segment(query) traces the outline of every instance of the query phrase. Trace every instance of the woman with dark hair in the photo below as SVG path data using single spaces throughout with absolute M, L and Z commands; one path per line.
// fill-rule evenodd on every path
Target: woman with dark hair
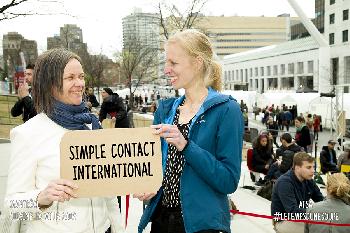
M 311 144 L 311 140 L 310 131 L 308 127 L 305 123 L 305 121 L 304 117 L 300 116 L 299 116 L 295 118 L 295 126 L 296 128 L 295 141 L 299 146 L 303 147 L 305 152 L 308 152 L 307 147 Z
M 32 92 L 36 109 L 39 114 L 22 125 L 11 130 L 11 159 L 9 169 L 5 204 L 11 213 L 25 213 L 30 216 L 26 222 L 27 232 L 43 233 L 50 232 L 106 232 L 111 225 L 112 232 L 123 232 L 118 216 L 119 214 L 116 207 L 117 201 L 116 197 L 106 198 L 80 198 L 74 194 L 74 190 L 79 188 L 70 180 L 60 179 L 60 141 L 64 134 L 71 130 L 89 130 L 100 129 L 99 121 L 94 115 L 90 113 L 82 99 L 85 85 L 84 74 L 80 59 L 76 54 L 64 49 L 52 49 L 40 55 L 35 66 Z M 29 205 L 14 206 L 10 204 L 20 202 L 33 203 Z M 50 218 L 39 218 L 49 213 Z M 64 218 L 65 214 L 70 214 L 70 218 Z M 39 216 L 38 220 L 35 216 Z
M 103 99 L 103 103 L 102 103 L 99 115 L 99 119 L 101 123 L 105 118 L 110 118 L 114 120 L 115 120 L 115 128 L 129 128 L 129 122 L 127 116 L 127 112 L 124 104 L 122 100 L 117 93 L 113 93 L 113 92 L 110 88 L 106 87 L 107 88 L 103 88 L 103 90 L 101 94 Z
M 257 172 L 267 174 L 268 171 L 271 163 L 272 163 L 273 159 L 272 147 L 271 140 L 269 140 L 268 133 L 261 133 L 254 142 L 253 145 L 253 152 L 252 167 L 255 172 Z

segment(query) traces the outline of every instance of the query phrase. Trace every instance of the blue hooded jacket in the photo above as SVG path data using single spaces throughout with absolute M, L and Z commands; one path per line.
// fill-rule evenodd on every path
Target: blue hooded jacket
M 207 229 L 222 230 L 230 233 L 230 218 L 227 194 L 232 193 L 236 190 L 239 181 L 241 169 L 241 158 L 244 124 L 242 115 L 239 105 L 232 97 L 220 94 L 209 87 L 207 97 L 200 109 L 193 119 L 190 126 L 188 138 L 189 138 L 187 148 L 183 151 L 185 163 L 182 175 L 180 179 L 180 198 L 185 229 L 187 233 L 195 232 Z M 172 124 L 176 110 L 185 97 L 185 95 L 177 99 L 174 98 L 161 101 L 155 115 L 154 124 Z M 163 192 L 161 187 L 156 196 L 152 198 L 143 215 L 140 221 L 138 231 L 141 233 L 151 219 L 157 205 Z M 162 151 L 162 159 L 163 173 L 165 170 L 166 162 L 168 154 L 168 145 L 164 139 L 161 139 Z

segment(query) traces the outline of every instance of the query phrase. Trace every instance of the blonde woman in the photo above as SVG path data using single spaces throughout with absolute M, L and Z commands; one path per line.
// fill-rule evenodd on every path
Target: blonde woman
M 165 74 L 169 77 L 174 90 L 185 88 L 185 95 L 177 99 L 173 98 L 161 101 L 155 115 L 153 127 L 161 137 L 164 175 L 162 186 L 156 194 L 138 194 L 134 196 L 142 200 L 151 200 L 140 221 L 139 231 L 140 233 L 151 220 L 151 233 L 214 232 L 231 232 L 229 206 L 227 194 L 232 193 L 236 190 L 240 176 L 242 141 L 244 124 L 239 105 L 232 97 L 220 94 L 221 84 L 221 69 L 219 64 L 213 60 L 213 51 L 207 36 L 195 30 L 186 30 L 177 33 L 168 40 L 165 46 L 166 57 Z
M 327 182 L 327 197 L 325 201 L 319 202 L 315 204 L 309 209 L 306 211 L 309 213 L 316 213 L 327 214 L 336 213 L 339 219 L 325 220 L 325 222 L 339 223 L 348 224 L 350 223 L 350 182 L 346 176 L 342 173 L 336 173 L 328 177 Z M 346 233 L 350 232 L 350 226 L 336 226 L 313 224 L 305 224 L 305 233 L 330 233 L 328 232 L 337 233 Z

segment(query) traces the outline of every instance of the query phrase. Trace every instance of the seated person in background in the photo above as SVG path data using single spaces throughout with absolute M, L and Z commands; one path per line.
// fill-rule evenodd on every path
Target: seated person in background
M 327 199 L 321 202 L 314 204 L 311 208 L 307 209 L 307 213 L 337 213 L 339 219 L 331 219 L 326 222 L 341 224 L 346 224 L 350 223 L 350 182 L 344 174 L 340 173 L 335 173 L 328 177 L 327 182 Z M 350 231 L 350 227 L 340 226 L 335 226 L 316 224 L 311 224 L 305 223 L 305 233 L 313 233 L 311 232 L 324 233 L 332 232 L 339 233 L 347 233 Z
M 329 140 L 327 146 L 323 146 L 322 149 L 321 153 L 320 151 L 320 156 L 321 170 L 323 174 L 326 174 L 328 172 L 338 172 L 339 170 L 337 164 L 337 162 L 336 153 L 334 149 L 336 143 L 337 142 L 333 140 Z
M 300 152 L 295 154 L 293 161 L 293 168 L 278 178 L 273 188 L 271 204 L 271 212 L 272 216 L 279 217 L 285 213 L 305 213 L 311 199 L 315 202 L 323 201 L 323 196 L 313 179 L 314 173 L 314 158 L 305 152 Z M 304 222 L 294 222 L 278 220 L 274 222 L 274 228 L 277 233 L 304 233 Z
M 278 160 L 273 164 L 271 166 L 265 179 L 268 180 L 275 179 L 279 177 L 281 175 L 285 173 L 292 168 L 293 162 L 293 160 L 295 153 L 303 151 L 303 148 L 299 146 L 293 141 L 292 140 L 292 136 L 288 133 L 284 133 L 281 137 L 280 139 L 282 144 L 281 147 L 276 150 L 276 155 Z
M 269 167 L 273 160 L 273 154 L 272 145 L 271 145 L 269 140 L 268 139 L 268 134 L 266 133 L 262 133 L 264 134 L 260 134 L 253 144 L 252 166 L 255 172 L 257 172 L 266 174 L 269 168 Z
M 343 144 L 344 148 L 344 152 L 339 156 L 338 161 L 338 166 L 339 170 L 341 170 L 341 166 L 344 165 L 350 165 L 350 142 L 347 142 Z M 347 176 L 350 180 L 350 172 L 348 172 L 344 174 Z

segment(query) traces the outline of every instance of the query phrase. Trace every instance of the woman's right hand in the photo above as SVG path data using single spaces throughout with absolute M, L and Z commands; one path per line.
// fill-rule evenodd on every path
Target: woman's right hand
M 50 182 L 46 188 L 40 192 L 37 198 L 37 200 L 39 207 L 47 207 L 51 206 L 54 201 L 57 201 L 62 202 L 70 200 L 70 198 L 77 198 L 77 195 L 72 191 L 78 188 L 72 181 L 63 179 L 60 179 Z
M 133 197 L 136 198 L 137 198 L 141 201 L 145 201 L 149 200 L 155 196 L 157 194 L 155 193 L 141 193 L 139 194 L 134 194 Z

